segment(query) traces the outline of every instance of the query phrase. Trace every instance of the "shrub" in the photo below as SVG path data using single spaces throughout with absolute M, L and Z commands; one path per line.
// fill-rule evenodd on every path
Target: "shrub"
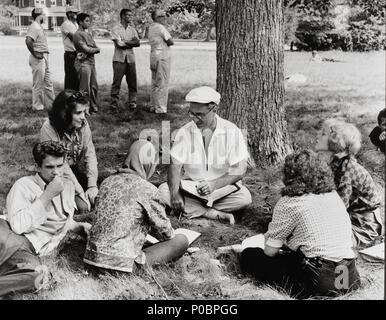
M 377 28 L 370 24 L 365 21 L 361 21 L 357 22 L 351 22 L 350 24 L 349 31 L 351 32 L 352 40 L 353 50 L 358 51 L 362 51 L 379 50 L 385 48 L 385 35 L 380 28 Z
M 352 51 L 353 47 L 352 36 L 350 32 L 345 30 L 332 30 L 327 33 L 327 38 L 329 39 L 329 43 L 331 43 L 331 47 L 328 49 L 340 49 L 344 51 Z
M 323 18 L 319 16 L 311 16 L 309 17 L 305 17 L 301 20 L 299 22 L 297 30 L 295 34 L 296 38 L 299 39 L 300 43 L 297 43 L 298 48 L 302 50 L 327 50 L 332 47 L 331 38 L 327 36 L 329 31 L 333 30 L 334 26 L 332 20 L 327 18 Z
M 8 17 L 2 16 L 0 16 L 0 32 L 1 32 L 5 35 L 9 35 L 13 34 L 12 25 L 12 19 Z

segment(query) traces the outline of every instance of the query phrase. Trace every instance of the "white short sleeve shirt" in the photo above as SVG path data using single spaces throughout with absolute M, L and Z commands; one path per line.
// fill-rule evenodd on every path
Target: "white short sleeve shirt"
M 172 38 L 166 27 L 161 24 L 158 23 L 154 23 L 150 26 L 149 31 L 148 37 L 150 44 L 151 48 L 151 52 L 161 52 L 165 55 L 169 55 L 170 48 L 169 47 L 166 42 L 168 40 Z
M 173 146 L 171 150 L 171 155 L 173 162 L 182 164 L 185 171 L 185 175 L 192 180 L 199 180 L 203 179 L 210 180 L 216 179 L 228 173 L 231 166 L 233 166 L 249 158 L 247 146 L 242 131 L 234 124 L 216 115 L 217 121 L 217 125 L 208 147 L 208 155 L 206 155 L 201 131 L 197 127 L 193 120 L 181 128 L 177 133 L 175 137 Z
M 76 34 L 74 33 L 78 30 L 78 26 L 76 22 L 74 23 L 71 21 L 67 19 L 61 26 L 61 30 L 64 48 L 65 51 L 68 52 L 72 52 L 76 51 L 75 47 L 73 42 L 68 36 L 69 33 Z

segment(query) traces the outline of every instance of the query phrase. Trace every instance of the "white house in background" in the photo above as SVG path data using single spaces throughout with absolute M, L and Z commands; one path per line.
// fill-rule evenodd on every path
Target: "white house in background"
M 35 7 L 44 7 L 47 17 L 46 21 L 44 25 L 44 29 L 52 31 L 59 31 L 61 25 L 64 21 L 66 19 L 66 15 L 65 11 L 67 4 L 72 2 L 72 5 L 80 10 L 80 0 L 66 1 L 68 0 L 13 0 L 14 5 L 19 9 L 15 16 L 14 24 L 14 28 L 20 32 L 28 29 L 28 27 L 31 23 L 32 19 L 31 15 L 32 11 Z

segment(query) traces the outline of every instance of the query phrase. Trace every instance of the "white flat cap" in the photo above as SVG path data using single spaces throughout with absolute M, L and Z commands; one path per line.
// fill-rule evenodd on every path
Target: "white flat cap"
M 221 96 L 217 91 L 210 87 L 206 86 L 201 86 L 203 87 L 196 88 L 190 91 L 186 96 L 185 100 L 188 102 L 204 103 L 204 104 L 213 102 L 217 104 L 217 106 L 220 102 Z

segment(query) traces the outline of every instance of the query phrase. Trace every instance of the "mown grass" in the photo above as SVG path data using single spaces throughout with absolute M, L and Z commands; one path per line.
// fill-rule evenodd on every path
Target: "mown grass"
M 256 286 L 251 279 L 240 275 L 237 256 L 233 254 L 217 256 L 215 251 L 218 246 L 240 243 L 244 238 L 266 230 L 281 188 L 280 167 L 250 169 L 244 183 L 250 188 L 254 200 L 252 205 L 236 216 L 237 224 L 232 227 L 216 222 L 202 219 L 177 221 L 176 217 L 171 217 L 173 226 L 193 229 L 203 233 L 194 245 L 202 249 L 192 255 L 186 255 L 176 262 L 138 271 L 130 275 L 107 273 L 97 273 L 86 268 L 81 260 L 86 242 L 78 236 L 70 235 L 57 255 L 43 259 L 52 268 L 55 281 L 51 289 L 35 294 L 20 294 L 9 298 L 14 299 L 267 299 L 291 299 L 285 293 L 274 288 Z M 286 53 L 286 74 L 301 73 L 309 78 L 305 85 L 288 85 L 286 95 L 287 118 L 289 130 L 293 141 L 298 148 L 313 147 L 317 133 L 323 120 L 329 117 L 341 117 L 358 125 L 364 137 L 363 147 L 359 155 L 359 160 L 371 173 L 379 185 L 384 189 L 384 157 L 369 142 L 367 136 L 376 121 L 376 114 L 384 105 L 384 53 L 357 54 L 330 52 L 324 55 L 345 61 L 341 63 L 310 64 L 308 53 Z M 138 67 L 140 88 L 139 93 L 139 110 L 133 114 L 125 110 L 115 116 L 108 111 L 110 80 L 103 71 L 110 68 L 110 56 L 99 60 L 102 73 L 100 83 L 101 112 L 89 119 L 92 129 L 98 157 L 101 180 L 113 169 L 120 164 L 129 145 L 146 128 L 161 132 L 161 121 L 170 121 L 172 131 L 188 121 L 183 97 L 190 88 L 198 84 L 215 85 L 215 55 L 213 50 L 175 50 L 174 55 L 169 112 L 165 120 L 146 112 L 149 88 L 147 65 Z M 34 171 L 31 147 L 38 139 L 39 128 L 47 115 L 43 112 L 32 112 L 29 108 L 31 100 L 30 79 L 13 72 L 11 63 L 14 59 L 6 49 L 0 55 L 4 59 L 0 97 L 0 208 L 4 208 L 6 194 L 16 179 Z M 362 289 L 338 299 L 383 299 L 384 268 L 380 265 L 373 265 L 360 261 L 359 268 L 363 281 Z M 156 185 L 165 180 L 165 164 L 159 170 L 152 180 Z M 51 61 L 62 62 L 58 49 L 54 49 L 55 53 Z M 146 54 L 137 55 L 137 63 L 147 63 Z M 60 82 L 55 82 L 55 90 L 60 91 Z M 10 75 L 5 82 L 4 73 Z M 23 68 L 29 71 L 27 63 Z

